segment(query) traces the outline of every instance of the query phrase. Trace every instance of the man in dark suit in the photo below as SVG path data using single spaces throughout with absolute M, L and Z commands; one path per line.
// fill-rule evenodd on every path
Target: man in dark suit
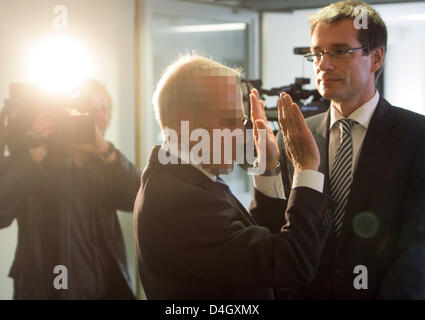
M 320 150 L 321 162 L 319 169 L 325 176 L 324 192 L 338 202 L 333 221 L 334 226 L 322 255 L 319 268 L 313 282 L 305 289 L 293 291 L 283 290 L 285 298 L 312 299 L 425 299 L 425 117 L 390 105 L 375 88 L 375 80 L 382 66 L 386 48 L 387 34 L 385 25 L 378 13 L 366 4 L 354 1 L 336 3 L 324 8 L 311 18 L 311 53 L 305 56 L 314 65 L 319 93 L 325 98 L 331 100 L 330 109 L 325 113 L 314 116 L 306 120 Z M 290 184 L 292 177 L 292 167 L 282 152 L 282 163 L 290 174 L 282 176 L 285 184 Z M 279 103 L 292 104 L 291 98 L 283 93 Z M 361 13 L 367 20 L 367 29 L 359 28 Z M 278 136 L 281 149 L 285 149 L 281 132 Z
M 232 151 L 229 160 L 222 151 L 229 145 L 215 144 L 212 138 L 218 129 L 243 133 L 243 116 L 242 97 L 237 72 L 211 60 L 197 56 L 185 56 L 169 67 L 160 81 L 154 99 L 160 124 L 165 137 L 163 145 L 154 147 L 142 177 L 141 185 L 135 204 L 135 231 L 138 259 L 139 274 L 148 299 L 274 299 L 273 287 L 299 288 L 308 285 L 315 273 L 321 253 L 330 229 L 328 221 L 330 212 L 335 204 L 322 194 L 323 174 L 317 172 L 320 160 L 318 150 L 311 133 L 307 128 L 298 108 L 287 107 L 282 122 L 287 127 L 286 144 L 287 150 L 293 154 L 297 180 L 289 198 L 282 197 L 281 190 L 274 190 L 276 181 L 280 182 L 279 167 L 279 151 L 276 139 L 267 123 L 263 107 L 258 101 L 258 92 L 254 91 L 251 97 L 253 108 L 252 114 L 256 129 L 255 138 L 260 166 L 265 164 L 266 171 L 253 182 L 259 187 L 255 192 L 255 202 L 250 213 L 241 205 L 218 175 L 230 173 L 233 168 L 236 150 L 231 139 Z M 205 143 L 202 148 L 202 161 L 197 161 L 199 152 L 194 150 L 201 142 Z M 184 142 L 190 135 L 191 142 Z M 284 215 L 288 223 L 283 225 Z M 191 139 L 196 135 L 196 143 Z

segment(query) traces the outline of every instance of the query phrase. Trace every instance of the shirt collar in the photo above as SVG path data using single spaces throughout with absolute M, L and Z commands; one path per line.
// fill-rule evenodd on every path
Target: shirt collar
M 191 163 L 190 160 L 190 152 L 186 152 L 181 150 L 176 151 L 175 153 L 175 148 L 166 148 L 165 145 L 165 141 L 161 144 L 161 149 L 180 159 L 183 163 L 187 163 L 184 159 L 189 159 L 189 163 L 188 164 L 194 167 L 200 171 L 204 174 L 214 182 L 216 182 L 217 178 L 217 176 L 213 174 L 212 174 L 206 170 L 200 165 Z
M 356 121 L 366 129 L 367 129 L 372 116 L 376 108 L 379 101 L 380 95 L 377 89 L 374 97 L 365 103 L 359 108 L 354 111 L 353 113 L 348 116 L 348 118 Z M 330 128 L 334 127 L 333 126 L 338 120 L 345 119 L 345 118 L 331 103 L 330 114 Z

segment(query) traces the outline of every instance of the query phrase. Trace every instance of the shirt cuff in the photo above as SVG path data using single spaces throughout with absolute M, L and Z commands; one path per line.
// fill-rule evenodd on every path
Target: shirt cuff
M 265 195 L 271 198 L 286 199 L 285 197 L 283 185 L 281 176 L 282 175 L 278 174 L 273 176 L 267 176 L 253 175 L 253 184 L 256 189 Z
M 294 177 L 292 187 L 293 189 L 297 187 L 307 187 L 315 190 L 319 192 L 323 193 L 324 183 L 324 174 L 317 171 L 311 170 L 302 170 L 294 175 Z

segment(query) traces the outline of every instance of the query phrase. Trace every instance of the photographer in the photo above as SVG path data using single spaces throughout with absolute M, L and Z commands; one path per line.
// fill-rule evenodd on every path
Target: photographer
M 18 224 L 18 243 L 14 262 L 9 275 L 14 279 L 14 299 L 134 299 L 127 267 L 125 248 L 116 210 L 132 211 L 134 201 L 139 185 L 140 172 L 109 142 L 105 141 L 104 135 L 110 121 L 111 113 L 111 100 L 103 85 L 96 80 L 88 80 L 82 87 L 82 92 L 91 97 L 95 127 L 95 140 L 94 144 L 78 145 L 65 144 L 59 148 L 52 148 L 46 142 L 51 135 L 59 129 L 55 117 L 44 110 L 36 116 L 26 135 L 33 137 L 26 142 L 27 150 L 7 156 L 0 165 L 0 228 L 8 227 L 16 217 Z M 67 272 L 58 272 L 58 268 Z

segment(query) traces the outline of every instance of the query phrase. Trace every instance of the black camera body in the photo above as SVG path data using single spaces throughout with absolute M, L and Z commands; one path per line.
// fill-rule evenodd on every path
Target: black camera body
M 55 118 L 56 130 L 46 138 L 45 142 L 48 147 L 53 148 L 70 144 L 90 144 L 94 143 L 95 137 L 95 123 L 93 113 L 93 107 L 89 96 L 81 95 L 73 97 L 67 94 L 57 94 L 48 92 L 35 85 L 27 83 L 11 83 L 9 87 L 9 99 L 5 100 L 4 110 L 5 114 L 4 132 L 9 151 L 12 154 L 26 149 L 34 144 L 35 137 L 29 131 L 35 118 L 44 110 Z

